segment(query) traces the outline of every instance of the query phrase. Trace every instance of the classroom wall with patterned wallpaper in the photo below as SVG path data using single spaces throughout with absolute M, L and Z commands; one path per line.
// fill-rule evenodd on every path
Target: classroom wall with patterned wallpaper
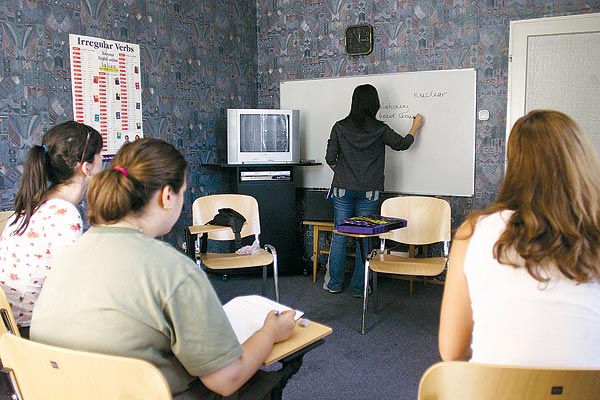
M 72 33 L 140 44 L 145 135 L 164 139 L 176 145 L 190 162 L 189 189 L 179 227 L 191 223 L 191 203 L 196 196 L 229 190 L 229 177 L 218 168 L 204 165 L 226 161 L 226 108 L 279 107 L 279 81 L 286 80 L 444 69 L 477 68 L 477 109 L 490 109 L 491 119 L 477 123 L 475 198 L 450 198 L 456 225 L 473 208 L 485 207 L 495 198 L 503 173 L 508 53 L 508 21 L 600 11 L 600 2 L 596 0 L 392 0 L 367 1 L 343 0 L 260 0 L 256 2 L 227 0 L 0 0 L 0 209 L 10 209 L 20 181 L 24 159 L 31 146 L 39 144 L 42 133 L 56 123 L 73 118 L 68 37 Z M 345 56 L 343 34 L 346 26 L 363 21 L 371 23 L 375 30 L 375 50 L 369 56 L 353 57 Z M 180 228 L 165 239 L 175 244 L 181 243 Z
M 115 1 L 93 0 L 0 0 L 0 64 L 2 68 L 0 76 L 0 209 L 11 209 L 22 174 L 22 165 L 31 146 L 39 144 L 43 133 L 53 125 L 73 118 L 68 35 L 72 33 L 140 44 L 141 55 L 143 123 L 145 136 L 165 139 L 178 147 L 189 162 L 189 188 L 179 227 L 189 225 L 191 221 L 191 203 L 197 196 L 229 190 L 229 177 L 218 168 L 201 165 L 226 160 L 226 108 L 255 107 L 257 98 L 256 77 L 257 66 L 256 3 L 242 1 L 214 0 L 135 0 Z M 182 243 L 182 229 L 175 229 L 167 239 L 174 244 Z

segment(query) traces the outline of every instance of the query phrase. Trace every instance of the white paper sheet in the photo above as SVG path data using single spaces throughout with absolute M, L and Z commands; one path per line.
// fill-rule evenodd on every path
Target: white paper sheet
M 240 343 L 243 343 L 258 330 L 262 327 L 266 317 L 269 312 L 274 310 L 282 312 L 293 309 L 261 296 L 255 295 L 237 297 L 226 303 L 223 307 L 228 318 Z M 297 320 L 304 314 L 296 309 L 294 319 Z

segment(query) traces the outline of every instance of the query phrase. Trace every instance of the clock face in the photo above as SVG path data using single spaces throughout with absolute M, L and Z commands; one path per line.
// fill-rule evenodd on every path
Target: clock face
M 352 25 L 347 27 L 345 33 L 345 43 L 346 53 L 350 55 L 366 55 L 372 52 L 373 48 L 373 27 L 368 24 L 362 24 L 358 25 Z

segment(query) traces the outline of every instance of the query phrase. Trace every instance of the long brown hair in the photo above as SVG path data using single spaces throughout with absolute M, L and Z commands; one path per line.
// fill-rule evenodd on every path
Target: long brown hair
M 494 255 L 501 263 L 517 267 L 523 263 L 530 275 L 540 282 L 547 282 L 549 268 L 556 268 L 567 278 L 580 283 L 595 279 L 600 280 L 600 163 L 590 140 L 581 130 L 574 120 L 561 112 L 549 110 L 534 110 L 518 120 L 514 125 L 509 136 L 507 152 L 508 163 L 504 180 L 497 199 L 487 210 L 474 213 L 469 219 L 472 227 L 480 216 L 487 215 L 503 210 L 514 210 L 504 231 L 494 246 Z M 517 260 L 510 254 L 515 251 L 522 260 Z
M 128 213 L 142 210 L 155 192 L 168 185 L 178 194 L 185 181 L 187 163 L 182 155 L 174 146 L 160 139 L 143 138 L 122 146 L 107 169 L 94 175 L 89 186 L 87 196 L 89 222 L 93 225 L 115 223 L 125 217 Z
M 21 235 L 28 227 L 31 217 L 42 204 L 46 201 L 49 190 L 58 185 L 69 181 L 74 177 L 79 163 L 88 162 L 93 162 L 95 155 L 100 153 L 103 143 L 101 135 L 93 128 L 85 124 L 73 121 L 67 121 L 52 128 L 44 134 L 41 145 L 31 147 L 24 164 L 21 184 L 16 194 L 14 204 L 17 217 L 12 224 L 19 224 L 15 234 Z

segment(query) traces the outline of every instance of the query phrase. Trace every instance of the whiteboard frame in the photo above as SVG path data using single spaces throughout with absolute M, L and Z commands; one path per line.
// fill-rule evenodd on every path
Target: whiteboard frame
M 527 65 L 528 37 L 535 36 L 586 33 L 600 32 L 600 13 L 592 13 L 590 14 L 583 14 L 514 21 L 510 21 L 509 50 L 508 75 L 507 106 L 506 143 L 507 143 L 512 127 L 517 120 L 525 114 L 526 105 Z M 505 169 L 507 165 L 506 151 L 505 153 Z

